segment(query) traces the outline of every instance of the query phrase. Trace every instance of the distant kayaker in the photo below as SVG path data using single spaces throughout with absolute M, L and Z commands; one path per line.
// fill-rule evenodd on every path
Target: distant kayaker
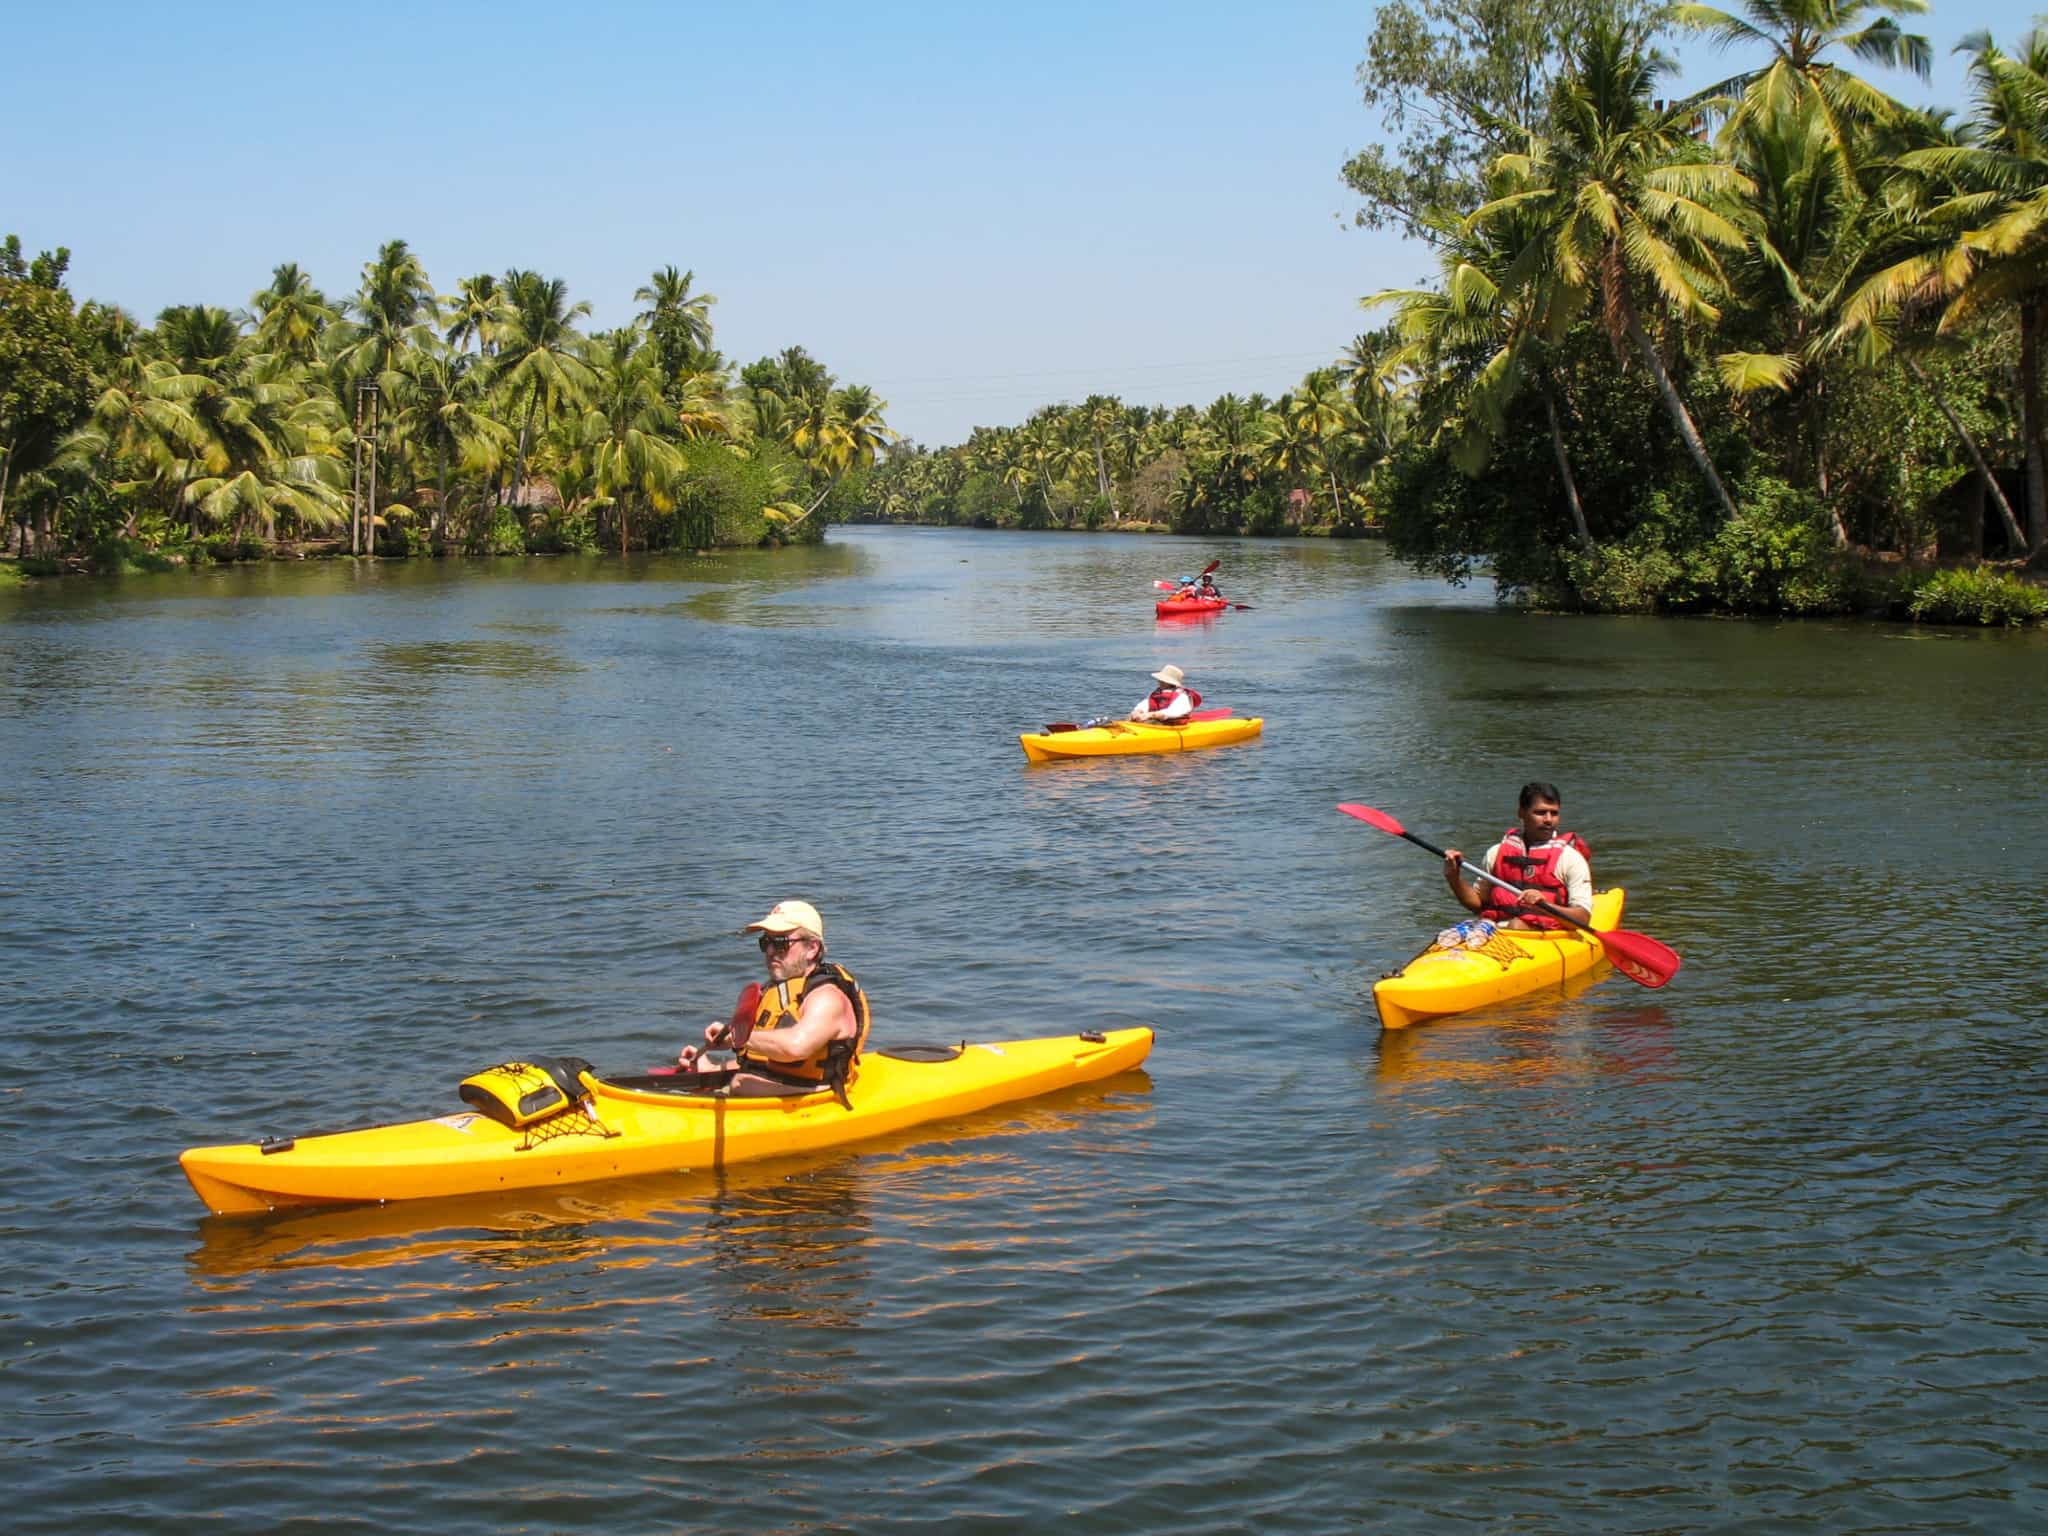
M 1214 581 L 1213 575 L 1206 571 L 1201 574 L 1194 596 L 1205 600 L 1222 601 L 1222 596 Z
M 739 1090 L 799 1086 L 829 1086 L 843 1098 L 869 1030 L 870 1016 L 866 996 L 851 973 L 825 958 L 824 923 L 814 906 L 801 900 L 784 900 L 742 931 L 755 931 L 769 978 L 750 1016 L 706 1026 L 704 1046 L 684 1046 L 677 1063 L 684 1072 L 732 1074 L 732 1086 Z M 727 1040 L 736 1048 L 731 1064 L 706 1064 L 703 1052 Z
M 1465 908 L 1495 922 L 1497 926 L 1530 929 L 1556 929 L 1568 926 L 1535 904 L 1547 900 L 1584 924 L 1591 922 L 1592 882 L 1588 847 L 1576 834 L 1560 831 L 1561 795 L 1554 785 L 1538 781 L 1523 785 L 1518 802 L 1520 825 L 1506 830 L 1501 841 L 1487 850 L 1482 867 L 1498 878 L 1523 888 L 1519 898 L 1488 883 L 1469 881 L 1460 870 L 1463 855 L 1456 849 L 1445 850 L 1445 876 L 1453 893 Z
M 1183 719 L 1193 711 L 1198 695 L 1183 687 L 1184 673 L 1178 666 L 1166 665 L 1151 675 L 1160 685 L 1133 709 L 1129 717 L 1133 721 L 1171 722 Z

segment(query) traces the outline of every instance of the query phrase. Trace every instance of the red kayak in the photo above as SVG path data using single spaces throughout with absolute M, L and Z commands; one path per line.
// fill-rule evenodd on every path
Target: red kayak
M 1161 618 L 1180 617 L 1212 614 L 1222 611 L 1230 606 L 1227 600 L 1197 598 L 1169 598 L 1155 603 L 1155 614 Z

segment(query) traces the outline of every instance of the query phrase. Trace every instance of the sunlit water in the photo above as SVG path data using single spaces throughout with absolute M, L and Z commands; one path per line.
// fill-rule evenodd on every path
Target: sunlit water
M 39 587 L 0 598 L 0 830 L 6 849 L 0 1376 L 12 1530 L 656 1531 L 1059 1530 L 2034 1531 L 2048 1514 L 2042 931 L 2048 638 L 1884 627 L 1529 617 L 1410 576 L 1370 545 L 1226 546 L 1224 588 L 1254 611 L 1158 625 L 1148 584 L 1220 551 L 1163 539 L 840 530 L 825 549 L 660 562 L 278 567 Z M 811 898 L 876 1002 L 878 1040 L 998 1038 L 1145 1021 L 1160 1031 L 1146 1072 L 820 1159 L 502 1199 L 237 1221 L 206 1218 L 175 1165 L 182 1146 L 447 1112 L 460 1076 L 509 1055 L 554 1048 L 627 1069 L 663 1059 L 755 973 L 741 925 L 784 894 Z M 1332 810 L 1367 800 L 1434 841 L 1484 846 L 1527 777 L 1554 778 L 1634 926 L 1684 952 L 1682 976 L 1656 993 L 1617 977 L 1382 1039 L 1367 994 L 1448 915 L 1433 860 Z M 1170 660 L 1214 703 L 1267 718 L 1262 740 L 1204 753 L 1027 767 L 1016 731 L 1129 707 Z

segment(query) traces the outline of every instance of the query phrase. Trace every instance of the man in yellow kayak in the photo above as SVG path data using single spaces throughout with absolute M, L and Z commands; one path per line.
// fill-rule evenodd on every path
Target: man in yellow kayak
M 1184 674 L 1178 666 L 1166 665 L 1150 676 L 1161 685 L 1131 711 L 1129 720 L 1172 723 L 1185 719 L 1195 708 L 1199 695 L 1183 686 Z
M 704 1046 L 685 1046 L 678 1056 L 678 1067 L 685 1072 L 732 1074 L 730 1086 L 739 1092 L 828 1086 L 843 1099 L 870 1028 L 867 997 L 849 971 L 825 959 L 824 920 L 811 903 L 792 899 L 778 902 L 764 917 L 741 930 L 757 932 L 769 979 L 767 987 L 749 987 L 731 1021 L 707 1025 Z M 703 1053 L 724 1042 L 735 1049 L 731 1064 L 706 1064 Z
M 1445 850 L 1445 877 L 1454 895 L 1465 908 L 1503 928 L 1556 929 L 1568 926 L 1536 905 L 1547 900 L 1582 923 L 1591 923 L 1592 883 L 1588 846 L 1574 833 L 1560 832 L 1561 797 L 1555 785 L 1538 781 L 1523 785 L 1518 802 L 1520 825 L 1507 830 L 1500 841 L 1487 850 L 1482 866 L 1489 874 L 1523 888 L 1519 898 L 1493 885 L 1466 880 L 1460 868 L 1464 856 L 1456 849 Z

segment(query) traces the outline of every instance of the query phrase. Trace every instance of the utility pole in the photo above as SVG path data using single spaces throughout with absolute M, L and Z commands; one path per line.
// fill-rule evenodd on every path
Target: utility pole
M 354 472 L 351 526 L 351 554 L 374 554 L 374 524 L 376 500 L 377 443 L 379 425 L 379 386 L 373 381 L 361 381 L 357 385 L 354 430 Z

